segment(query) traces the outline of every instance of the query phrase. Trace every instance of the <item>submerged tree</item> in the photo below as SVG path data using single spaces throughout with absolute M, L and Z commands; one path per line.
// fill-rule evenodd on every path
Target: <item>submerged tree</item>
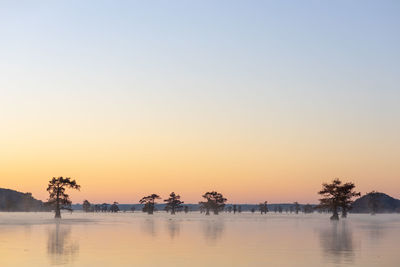
M 84 200 L 83 205 L 82 203 L 82 208 L 84 212 L 90 212 L 92 208 L 91 205 L 91 204 L 88 200 Z
M 318 208 L 332 211 L 333 215 L 329 218 L 332 220 L 339 220 L 338 211 L 338 209 L 340 205 L 340 193 L 338 189 L 342 182 L 338 179 L 334 179 L 331 184 L 324 183 L 322 184 L 323 188 L 318 193 L 323 197 L 319 200 L 320 202 Z
M 144 204 L 143 211 L 143 212 L 147 212 L 149 214 L 153 214 L 155 205 L 156 204 L 155 200 L 160 198 L 157 194 L 153 194 L 142 198 L 139 202 L 140 204 Z
M 353 204 L 352 198 L 361 194 L 352 190 L 356 187 L 353 183 L 347 183 L 343 184 L 339 179 L 334 179 L 331 184 L 324 183 L 322 190 L 318 192 L 322 197 L 320 200 L 319 209 L 332 211 L 333 215 L 331 216 L 331 220 L 339 220 L 338 211 L 340 207 L 342 210 L 342 217 L 347 217 L 347 212 L 351 207 L 352 202 Z
M 308 204 L 306 204 L 303 208 L 303 212 L 306 213 L 313 213 L 314 211 L 314 209 L 312 205 Z
M 164 200 L 165 203 L 166 201 L 166 209 L 168 211 L 166 212 L 171 211 L 171 214 L 175 214 L 176 210 L 180 209 L 182 206 L 182 205 L 184 202 L 180 200 L 180 195 L 177 195 L 173 192 L 172 191 L 169 198 Z
M 107 212 L 108 210 L 108 208 L 109 204 L 105 203 L 104 203 L 100 205 L 101 212 Z
M 294 209 L 296 214 L 298 214 L 300 210 L 300 206 L 298 202 L 294 202 Z
M 95 204 L 94 207 L 94 211 L 96 212 L 100 212 L 101 210 L 101 206 L 99 204 Z
M 49 192 L 49 196 L 48 203 L 54 208 L 55 212 L 55 218 L 61 218 L 61 209 L 70 209 L 71 201 L 68 194 L 65 193 L 67 188 L 73 189 L 80 190 L 80 185 L 77 184 L 75 180 L 71 180 L 71 178 L 67 178 L 59 177 L 57 178 L 53 177 L 49 182 L 47 190 Z
M 116 213 L 121 210 L 119 208 L 118 205 L 119 203 L 118 202 L 114 202 L 110 207 L 110 212 Z
M 281 206 L 279 204 L 278 208 L 278 212 L 281 213 L 282 213 L 283 210 Z
M 260 203 L 259 205 L 259 209 L 261 214 L 265 214 L 269 211 L 267 205 L 267 201 L 264 201 L 264 203 Z
M 215 191 L 211 191 L 213 192 L 206 192 L 202 197 L 206 199 L 206 201 L 200 202 L 199 203 L 202 208 L 206 211 L 206 215 L 209 215 L 211 210 L 217 215 L 218 213 L 224 209 L 227 199 L 223 197 L 223 195 L 222 194 Z
M 361 193 L 359 192 L 354 191 L 355 186 L 353 182 L 349 182 L 339 186 L 340 200 L 340 205 L 342 212 L 342 218 L 346 218 L 348 212 L 351 208 L 352 203 L 354 202 L 352 199 L 361 195 Z
M 233 209 L 234 215 L 237 211 L 237 205 L 233 205 Z

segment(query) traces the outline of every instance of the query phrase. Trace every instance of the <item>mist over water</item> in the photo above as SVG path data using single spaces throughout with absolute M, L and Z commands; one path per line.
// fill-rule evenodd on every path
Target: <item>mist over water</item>
M 172 216 L 163 212 L 156 213 L 152 216 L 142 213 L 94 214 L 77 213 L 64 213 L 61 221 L 54 221 L 52 213 L 0 213 L 0 266 L 183 266 L 204 266 L 211 263 L 220 266 L 399 266 L 400 260 L 397 243 L 400 238 L 400 216 L 396 214 L 371 216 L 350 214 L 349 218 L 335 222 L 329 221 L 329 215 L 313 214 L 277 214 L 271 213 L 267 215 L 244 213 L 235 215 L 224 213 L 217 216 L 205 216 L 199 213 L 179 214 Z

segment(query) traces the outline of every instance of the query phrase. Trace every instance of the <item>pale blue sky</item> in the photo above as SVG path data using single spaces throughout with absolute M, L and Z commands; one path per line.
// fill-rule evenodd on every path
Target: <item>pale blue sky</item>
M 189 149 L 194 139 L 211 145 L 232 135 L 232 144 L 253 146 L 265 151 L 278 139 L 275 150 L 305 144 L 299 149 L 321 156 L 332 153 L 333 158 L 346 158 L 331 167 L 342 168 L 355 155 L 368 158 L 341 171 L 337 175 L 362 176 L 357 170 L 362 164 L 381 162 L 375 169 L 393 181 L 399 177 L 400 171 L 395 165 L 399 155 L 400 117 L 400 1 L 209 1 L 0 1 L 0 122 L 2 126 L 0 143 L 9 149 L 1 156 L 17 160 L 20 154 L 11 155 L 15 148 L 53 138 L 80 147 L 73 139 L 86 143 L 96 132 L 97 144 L 107 143 L 111 139 L 124 137 L 157 139 L 162 135 L 171 135 L 180 140 L 187 138 Z M 304 164 L 309 171 L 313 164 L 311 159 Z M 57 151 L 56 145 L 46 152 Z M 14 178 L 20 174 L 8 174 Z

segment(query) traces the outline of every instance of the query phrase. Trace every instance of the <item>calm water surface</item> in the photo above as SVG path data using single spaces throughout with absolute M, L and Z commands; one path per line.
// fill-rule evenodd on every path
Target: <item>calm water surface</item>
M 216 216 L 205 216 L 198 213 L 180 214 L 173 216 L 158 212 L 152 216 L 141 213 L 97 214 L 86 214 L 77 212 L 72 214 L 64 213 L 61 222 L 55 222 L 51 213 L 0 213 L 0 266 L 192 266 L 390 266 L 400 266 L 400 215 L 352 215 L 347 219 L 336 222 L 331 222 L 328 215 L 313 214 L 309 215 L 271 214 L 266 215 L 243 213 L 239 215 L 223 214 Z

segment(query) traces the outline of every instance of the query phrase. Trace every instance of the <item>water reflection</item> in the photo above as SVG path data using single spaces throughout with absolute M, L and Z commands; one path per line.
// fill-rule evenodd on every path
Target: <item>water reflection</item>
M 167 229 L 171 239 L 173 239 L 178 236 L 179 236 L 180 230 L 180 221 L 177 221 L 173 219 L 169 219 L 167 222 Z
M 0 266 L 164 266 L 203 266 L 209 262 L 219 266 L 380 266 L 398 266 L 400 261 L 397 248 L 400 237 L 400 217 L 396 215 L 383 215 L 375 216 L 351 214 L 350 218 L 331 223 L 325 214 L 311 214 L 306 216 L 294 215 L 274 215 L 262 216 L 258 214 L 223 214 L 216 216 L 197 213 L 180 214 L 174 217 L 166 214 L 156 214 L 152 217 L 145 214 L 93 214 L 77 213 L 62 219 L 59 224 L 55 224 L 53 219 L 47 219 L 53 214 L 22 214 L 0 213 L 0 247 L 1 255 Z M 91 219 L 94 223 L 87 224 L 87 219 Z
M 79 251 L 79 242 L 71 240 L 70 236 L 71 234 L 71 225 L 64 225 L 61 223 L 57 222 L 49 231 L 48 237 L 47 248 L 48 255 L 52 265 L 66 264 L 73 261 L 75 257 Z
M 203 223 L 203 233 L 207 241 L 213 243 L 215 242 L 223 236 L 224 229 L 225 225 L 223 221 L 218 219 L 216 220 L 204 220 Z
M 335 221 L 329 223 L 331 224 L 326 228 L 321 229 L 319 233 L 320 241 L 321 246 L 323 250 L 323 254 L 324 258 L 328 261 L 336 264 L 347 263 L 352 263 L 354 260 L 354 245 L 352 232 L 350 227 L 345 220 L 339 222 Z
M 148 218 L 147 218 L 143 220 L 142 219 L 141 226 L 142 231 L 154 237 L 155 237 L 157 233 L 156 232 L 154 218 L 152 217 Z
M 377 245 L 379 244 L 380 239 L 382 239 L 383 233 L 383 228 L 382 223 L 375 221 L 370 224 L 367 229 L 369 234 L 370 239 L 372 244 Z

